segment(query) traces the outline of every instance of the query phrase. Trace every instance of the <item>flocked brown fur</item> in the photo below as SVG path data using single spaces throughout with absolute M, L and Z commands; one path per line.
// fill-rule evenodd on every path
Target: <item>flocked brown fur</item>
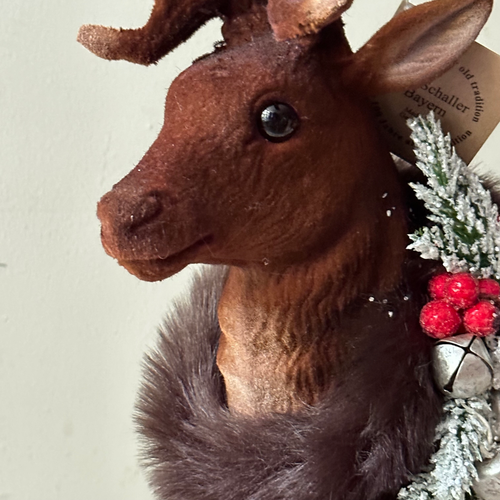
M 305 406 L 317 403 L 337 378 L 350 369 L 355 353 L 351 344 L 352 333 L 341 321 L 345 310 L 363 294 L 390 292 L 400 281 L 407 232 L 404 203 L 395 167 L 380 137 L 366 95 L 374 92 L 385 92 L 429 80 L 446 70 L 473 40 L 490 13 L 491 0 L 442 0 L 414 8 L 393 19 L 355 55 L 348 46 L 341 23 L 335 18 L 350 2 L 323 0 L 322 8 L 304 8 L 310 0 L 296 0 L 288 18 L 269 16 L 280 0 L 267 4 L 262 0 L 232 1 L 222 4 L 224 44 L 214 53 L 194 63 L 172 83 L 166 100 L 164 125 L 158 138 L 136 168 L 103 197 L 97 210 L 102 223 L 102 241 L 108 253 L 139 278 L 152 281 L 164 279 L 193 262 L 231 265 L 217 313 L 222 331 L 216 362 L 224 377 L 230 408 L 249 414 L 299 411 Z M 258 124 L 261 111 L 275 101 L 285 103 L 296 111 L 301 125 L 288 140 L 275 143 L 266 138 Z M 145 46 L 133 45 L 148 57 L 152 54 L 147 43 L 162 41 L 150 29 L 164 13 L 166 30 L 185 17 L 187 30 L 197 15 L 189 15 L 200 0 L 177 4 L 159 0 L 143 33 Z M 275 30 L 286 24 L 293 30 L 300 12 L 307 12 L 307 35 L 281 41 Z M 172 43 L 182 41 L 177 28 L 172 30 Z M 104 46 L 115 46 L 103 36 Z M 197 12 L 214 12 L 200 7 Z

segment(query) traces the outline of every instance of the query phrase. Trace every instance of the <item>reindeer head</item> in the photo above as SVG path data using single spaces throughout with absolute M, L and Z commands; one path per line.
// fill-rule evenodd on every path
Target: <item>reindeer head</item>
M 366 98 L 371 95 L 417 87 L 446 71 L 475 38 L 490 13 L 492 0 L 439 0 L 413 8 L 395 17 L 355 54 L 350 51 L 338 16 L 352 3 L 347 0 L 268 0 L 197 0 L 156 0 L 151 19 L 139 30 L 116 30 L 95 26 L 83 26 L 78 40 L 102 58 L 127 60 L 143 64 L 153 63 L 187 38 L 203 23 L 214 16 L 222 16 L 224 42 L 215 52 L 199 60 L 178 77 L 170 87 L 165 105 L 165 121 L 159 136 L 139 164 L 99 202 L 98 213 L 102 223 L 102 241 L 107 252 L 132 273 L 145 280 L 162 280 L 194 262 L 280 267 L 307 260 L 342 238 L 348 228 L 371 213 L 379 213 L 379 201 L 384 192 L 398 182 L 386 150 L 381 146 Z

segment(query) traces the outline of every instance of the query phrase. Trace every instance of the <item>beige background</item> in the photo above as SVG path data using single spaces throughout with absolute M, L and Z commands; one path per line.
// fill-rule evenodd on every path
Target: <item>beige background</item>
M 103 61 L 89 54 L 74 41 L 80 23 L 138 26 L 147 19 L 151 6 L 150 0 L 51 0 L 3 1 L 0 10 L 0 237 L 0 272 L 0 500 L 146 500 L 152 498 L 137 464 L 137 440 L 133 431 L 132 414 L 143 349 L 154 338 L 155 330 L 175 294 L 181 293 L 190 272 L 159 284 L 141 283 L 116 265 L 101 249 L 94 205 L 103 193 L 133 167 L 153 141 L 161 125 L 165 93 L 171 80 L 196 57 L 208 51 L 219 37 L 219 22 L 209 23 L 196 37 L 152 68 Z M 350 39 L 357 48 L 395 12 L 399 0 L 357 0 L 345 19 Z M 476 158 L 485 170 L 500 169 L 497 130 Z M 480 41 L 500 53 L 500 10 L 498 5 Z

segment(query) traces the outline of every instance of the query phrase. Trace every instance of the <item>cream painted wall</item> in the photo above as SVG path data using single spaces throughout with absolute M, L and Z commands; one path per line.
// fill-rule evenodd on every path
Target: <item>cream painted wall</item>
M 28 2 L 4 2 L 0 10 L 0 304 L 0 500 L 147 500 L 153 498 L 137 465 L 137 439 L 133 431 L 132 412 L 140 374 L 141 357 L 174 296 L 182 292 L 190 273 L 186 272 L 161 284 L 141 283 L 115 264 L 101 249 L 94 205 L 102 194 L 134 166 L 153 141 L 161 125 L 165 93 L 171 80 L 196 57 L 208 51 L 219 37 L 219 22 L 212 22 L 187 43 L 154 67 L 146 68 L 121 62 L 110 63 L 92 56 L 74 41 L 80 23 L 138 26 L 148 18 L 152 0 L 32 0 Z M 357 47 L 395 12 L 399 0 L 358 0 L 345 18 L 353 45 Z M 500 12 L 497 7 L 480 41 L 500 53 Z M 477 157 L 488 170 L 499 166 L 499 156 L 496 151 L 500 136 L 498 130 Z

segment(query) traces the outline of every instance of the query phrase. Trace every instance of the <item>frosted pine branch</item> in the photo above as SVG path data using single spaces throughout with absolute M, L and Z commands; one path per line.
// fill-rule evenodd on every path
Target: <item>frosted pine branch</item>
M 440 260 L 449 272 L 467 271 L 485 277 L 500 277 L 500 223 L 498 219 L 498 208 L 492 201 L 490 193 L 483 187 L 479 179 L 458 156 L 451 144 L 450 136 L 445 136 L 439 123 L 431 112 L 426 118 L 420 117 L 409 121 L 417 159 L 417 166 L 427 178 L 427 185 L 412 184 L 417 197 L 422 200 L 429 213 L 428 218 L 432 225 L 421 229 L 409 237 L 412 241 L 408 248 L 418 251 L 423 258 Z M 417 475 L 411 484 L 399 491 L 398 500 L 464 500 L 472 497 L 471 488 L 478 475 L 474 463 L 497 452 L 497 447 L 491 445 L 491 429 L 488 419 L 492 411 L 488 403 L 488 393 L 473 398 L 448 400 L 444 407 L 444 418 L 437 428 L 435 439 L 437 451 L 431 457 L 429 471 Z M 498 342 L 490 346 L 495 361 L 500 367 L 500 347 Z M 500 387 L 500 381 L 497 375 L 495 385 Z
M 479 179 L 460 158 L 451 144 L 450 136 L 443 134 L 440 124 L 432 112 L 426 117 L 418 117 L 408 121 L 415 147 L 417 166 L 427 177 L 427 185 L 411 184 L 418 198 L 422 200 L 429 211 L 428 219 L 435 224 L 431 228 L 425 227 L 410 236 L 412 243 L 407 247 L 421 253 L 422 258 L 442 261 L 445 268 L 450 272 L 468 271 L 486 277 L 494 276 L 500 279 L 500 224 L 498 220 L 498 207 L 492 202 L 490 193 L 482 185 Z
M 432 470 L 417 475 L 409 486 L 400 490 L 397 500 L 464 500 L 471 491 L 472 484 L 477 478 L 477 472 L 473 462 L 482 460 L 481 449 L 490 439 L 487 419 L 491 411 L 485 395 L 466 399 L 452 399 L 446 402 L 444 409 L 444 418 L 438 426 L 436 432 L 435 441 L 439 444 L 439 448 L 430 459 Z

